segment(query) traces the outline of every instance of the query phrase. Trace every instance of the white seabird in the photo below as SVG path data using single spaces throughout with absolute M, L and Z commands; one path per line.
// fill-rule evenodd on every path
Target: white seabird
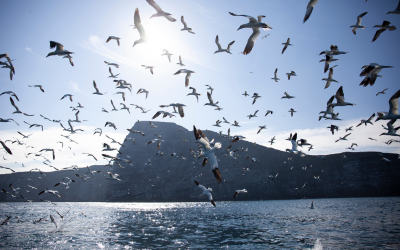
M 395 129 L 394 124 L 396 121 L 396 119 L 394 119 L 390 120 L 387 124 L 387 128 L 382 125 L 382 127 L 388 131 L 387 133 L 381 133 L 380 136 L 383 135 L 396 136 L 400 136 L 397 132 L 400 128 L 400 126 L 396 127 Z
M 245 189 L 241 189 L 243 190 L 236 190 L 233 198 L 235 199 L 239 193 L 247 193 L 249 192 Z
M 192 31 L 192 28 L 189 28 L 184 20 L 184 16 L 181 16 L 181 21 L 184 26 L 184 28 L 180 30 L 183 31 L 187 31 L 192 34 L 196 34 Z
M 134 47 L 137 44 L 147 42 L 147 37 L 144 29 L 141 23 L 140 15 L 139 12 L 138 8 L 135 9 L 134 18 L 134 22 L 135 26 L 137 29 L 139 33 L 140 37 L 140 39 L 135 41 L 133 45 Z
M 335 97 L 337 102 L 335 103 L 331 103 L 327 105 L 331 105 L 332 107 L 339 106 L 346 106 L 348 105 L 352 106 L 356 104 L 345 102 L 344 97 L 343 86 L 341 86 L 337 91 L 335 95 Z
M 304 23 L 308 20 L 312 12 L 314 7 L 315 7 L 319 0 L 310 0 L 307 6 L 307 8 L 306 13 L 304 17 L 303 22 Z
M 357 23 L 354 25 L 353 25 L 349 27 L 353 27 L 352 31 L 355 36 L 356 34 L 356 30 L 359 28 L 363 29 L 367 27 L 361 25 L 362 17 L 368 13 L 369 12 L 365 12 L 361 14 L 357 17 Z
M 222 179 L 221 175 L 218 168 L 218 162 L 216 157 L 214 153 L 216 150 L 222 147 L 222 144 L 218 142 L 214 142 L 214 147 L 211 147 L 208 139 L 205 135 L 201 130 L 197 130 L 195 126 L 193 126 L 194 130 L 194 134 L 197 142 L 201 145 L 204 150 L 199 156 L 198 158 L 205 157 L 205 158 L 202 165 L 203 167 L 207 163 L 207 159 L 210 159 L 211 169 L 218 183 L 221 183 Z
M 43 92 L 45 92 L 42 86 L 43 85 L 28 85 L 28 87 L 37 87 Z
M 64 99 L 65 97 L 69 97 L 70 101 L 73 102 L 72 96 L 74 95 L 70 94 L 65 94 L 60 100 Z
M 209 103 L 205 103 L 204 105 L 206 105 L 218 107 L 218 103 L 217 101 L 215 104 L 213 100 L 210 92 L 207 92 L 207 96 L 209 101 Z
M 119 68 L 119 65 L 116 63 L 112 63 L 105 61 L 104 61 L 107 65 L 112 66 L 116 66 L 114 67 Z
M 385 120 L 400 119 L 400 116 L 398 112 L 398 108 L 399 104 L 398 100 L 400 96 L 400 90 L 398 90 L 389 100 L 389 112 L 377 112 L 377 118 L 375 121 L 381 120 Z
M 260 129 L 258 130 L 257 134 L 258 134 L 262 131 L 260 130 L 266 129 L 266 125 L 262 125 L 264 126 L 259 126 Z
M 164 17 L 168 20 L 172 22 L 174 22 L 177 20 L 171 16 L 171 14 L 166 12 L 162 10 L 158 4 L 153 0 L 146 0 L 150 6 L 151 5 L 157 12 L 157 13 L 152 15 L 150 18 L 157 17 Z M 135 22 L 135 26 L 137 29 L 137 26 Z
M 64 46 L 63 45 L 59 43 L 54 41 L 50 41 L 50 48 L 56 48 L 55 51 L 49 53 L 46 57 L 53 56 L 53 55 L 64 56 L 62 57 L 66 56 L 70 57 L 70 54 L 74 54 L 74 52 L 71 52 L 67 50 L 64 50 Z M 73 67 L 74 65 L 70 59 L 70 62 Z
M 197 93 L 195 88 L 191 87 L 188 88 L 191 89 L 192 89 L 192 93 L 188 93 L 187 95 L 194 95 L 196 98 L 198 103 L 198 96 L 202 95 L 198 93 Z
M 103 95 L 107 93 L 108 92 L 104 93 L 100 93 L 98 87 L 97 89 L 97 85 L 93 79 L 93 85 L 96 91 L 97 92 L 91 93 L 94 94 L 99 95 Z M 70 95 L 71 100 L 72 102 L 72 98 Z M 64 95 L 63 99 L 65 97 Z
M 112 39 L 117 41 L 118 46 L 120 46 L 120 41 L 119 41 L 121 38 L 113 36 L 109 36 L 107 40 L 106 39 L 106 43 L 107 43 L 112 40 Z
M 222 49 L 222 48 L 219 42 L 219 38 L 217 34 L 215 41 L 216 45 L 217 43 L 218 50 L 214 52 L 214 54 L 217 53 L 222 52 L 226 52 L 230 54 L 233 54 L 230 51 L 231 46 L 235 41 L 230 42 L 228 45 L 227 49 Z
M 114 75 L 111 69 L 111 67 L 109 67 L 109 71 L 110 75 L 109 78 L 118 78 L 116 77 L 120 75 L 118 74 Z
M 262 29 L 267 30 L 273 29 L 267 24 L 262 22 L 263 15 L 258 16 L 256 20 L 253 16 L 243 15 L 238 15 L 231 12 L 228 12 L 233 16 L 243 16 L 249 18 L 249 23 L 241 25 L 238 29 L 239 30 L 243 28 L 251 28 L 253 31 L 252 35 L 250 36 L 248 40 L 245 48 L 243 52 L 244 56 L 250 53 L 253 47 L 255 42 L 258 38 L 260 34 L 260 28 L 264 28 Z
M 290 39 L 289 37 L 285 43 L 281 43 L 285 46 L 284 47 L 281 54 L 283 54 L 284 53 L 288 46 L 292 46 L 292 44 L 290 44 Z
M 381 33 L 385 31 L 386 30 L 392 31 L 397 29 L 396 28 L 395 26 L 390 26 L 390 22 L 388 21 L 383 21 L 382 25 L 376 25 L 373 27 L 377 27 L 381 29 L 377 30 L 372 40 L 373 43 L 376 39 L 377 40 Z
M 191 76 L 192 73 L 196 73 L 195 72 L 190 70 L 185 69 L 181 69 L 179 70 L 175 73 L 173 74 L 176 75 L 182 73 L 186 73 L 185 82 L 185 86 L 186 88 L 189 84 L 189 80 Z
M 257 94 L 259 93 L 254 93 L 252 97 L 250 98 L 254 98 L 252 105 L 255 103 L 258 98 L 260 98 L 262 97 Z
M 170 64 L 171 62 L 171 56 L 174 54 L 169 53 L 169 51 L 165 49 L 162 51 L 164 52 L 161 56 L 165 55 L 168 57 Z
M 154 66 L 149 66 L 143 65 L 142 66 L 146 68 L 144 69 L 150 69 L 151 74 L 153 74 L 153 72 Z
M 184 112 L 183 107 L 186 107 L 186 105 L 179 103 L 172 103 L 168 105 L 160 105 L 161 108 L 162 106 L 162 108 L 171 106 L 179 108 L 178 109 L 178 111 L 181 117 L 183 118 L 184 116 Z
M 286 73 L 287 77 L 288 75 L 288 80 L 290 80 L 290 77 L 293 76 L 297 76 L 295 72 L 293 71 L 289 72 L 291 73 Z
M 320 62 L 325 62 L 324 71 L 325 74 L 327 72 L 329 68 L 329 64 L 334 61 L 341 60 L 339 59 L 335 59 L 334 60 L 333 55 L 326 54 L 325 59 L 320 60 Z
M 274 73 L 274 78 L 270 78 L 276 81 L 274 82 L 278 82 L 278 80 L 281 80 L 277 77 L 277 73 L 278 69 L 277 67 Z
M 216 205 L 210 192 L 213 190 L 211 188 L 207 188 L 207 190 L 205 187 L 195 180 L 194 179 L 195 184 L 201 189 L 203 193 L 201 195 L 205 194 L 206 195 L 207 195 L 213 206 L 216 207 Z
M 335 143 L 341 140 L 347 140 L 347 137 L 352 134 L 350 133 L 346 134 L 345 136 L 341 137 L 337 140 L 336 139 Z
M 179 63 L 176 63 L 182 67 L 185 66 L 182 62 L 182 59 L 180 54 L 179 59 Z
M 290 95 L 286 92 L 284 92 L 284 95 L 286 96 L 281 97 L 281 99 L 285 98 L 288 99 L 295 98 L 295 96 L 292 96 Z
M 291 137 L 292 149 L 286 149 L 286 152 L 294 153 L 296 154 L 300 152 L 298 148 L 297 139 L 297 133 L 296 133 Z
M 328 78 L 324 78 L 321 80 L 326 81 L 326 85 L 325 85 L 324 89 L 328 88 L 330 86 L 331 82 L 339 82 L 332 78 L 333 76 L 333 68 L 339 65 L 336 65 L 330 68 L 329 69 L 329 73 Z

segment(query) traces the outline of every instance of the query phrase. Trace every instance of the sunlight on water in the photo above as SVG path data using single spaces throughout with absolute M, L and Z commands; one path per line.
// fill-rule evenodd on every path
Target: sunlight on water
M 200 249 L 209 248 L 260 249 L 323 249 L 323 244 L 325 249 L 356 249 L 360 248 L 379 249 L 398 249 L 400 245 L 395 236 L 400 232 L 400 197 L 384 198 L 320 199 L 315 201 L 316 209 L 310 209 L 310 200 L 253 201 L 243 202 L 218 202 L 215 209 L 209 202 L 177 203 L 58 203 L 54 205 L 47 203 L 0 203 L 0 224 L 9 214 L 10 220 L 0 227 L 0 248 L 13 249 L 27 248 L 50 249 L 73 249 L 82 248 L 86 249 L 121 248 L 131 249 L 144 248 L 156 249 L 191 248 Z M 58 226 L 51 222 L 50 215 L 54 217 Z M 60 217 L 57 212 L 65 217 Z

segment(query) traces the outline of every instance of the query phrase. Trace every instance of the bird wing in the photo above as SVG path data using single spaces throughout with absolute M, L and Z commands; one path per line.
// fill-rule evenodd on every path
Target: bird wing
M 218 50 L 222 50 L 221 45 L 220 46 L 218 35 L 217 35 L 215 39 L 215 43 L 217 44 L 218 48 Z
M 13 99 L 11 98 L 13 97 L 10 97 L 10 101 L 12 105 L 13 107 L 14 105 L 14 107 L 18 112 L 19 110 L 19 109 L 15 104 Z
M 335 97 L 338 103 L 343 103 L 344 101 L 344 97 L 343 86 L 341 86 L 337 91 L 335 95 Z
M 238 15 L 231 12 L 228 13 L 231 14 L 233 16 L 243 16 L 249 18 L 249 20 L 251 23 L 258 22 L 257 19 L 254 18 L 254 17 L 247 15 Z
M 140 16 L 138 8 L 136 8 L 134 15 L 134 22 L 135 26 L 137 29 L 139 33 L 141 38 L 146 38 L 146 34 L 144 29 L 141 23 Z M 153 2 L 155 5 L 155 2 L 151 0 L 147 0 L 151 6 L 150 2 Z M 152 6 L 154 7 L 153 4 Z M 157 4 L 156 6 L 158 6 Z
M 372 40 L 372 42 L 373 42 L 378 39 L 381 33 L 385 31 L 385 29 L 380 29 L 378 30 L 377 30 Z
M 303 23 L 305 23 L 309 18 L 313 10 L 313 9 L 319 0 L 310 0 L 309 4 L 308 2 L 306 13 L 305 16 L 303 20 Z
M 357 25 L 361 25 L 362 17 L 368 13 L 369 12 L 365 12 L 361 14 L 357 17 Z
M 398 90 L 389 100 L 389 114 L 399 115 L 398 114 L 398 108 L 399 104 L 398 103 L 398 99 L 400 96 L 400 90 Z
M 185 86 L 186 88 L 189 84 L 189 80 L 191 75 L 191 73 L 187 73 L 185 79 Z
M 184 117 L 184 113 L 183 108 L 184 107 L 180 106 L 178 107 L 178 111 L 181 117 Z
M 150 6 L 151 5 L 157 12 L 163 12 L 163 11 L 157 3 L 153 0 L 146 0 Z
M 99 93 L 99 91 L 96 84 L 94 80 L 93 81 L 93 85 L 97 93 L 98 91 Z M 110 70 L 111 72 L 111 67 Z M 78 110 L 78 112 L 79 112 L 79 111 Z
M 227 51 L 229 51 L 231 47 L 231 44 L 232 46 L 235 41 L 232 41 L 232 42 L 228 44 Z
M 184 16 L 181 16 L 181 22 L 183 23 L 185 30 L 187 27 L 187 25 L 185 21 L 184 20 Z
M 112 38 L 110 35 L 106 41 L 107 44 Z
M 214 103 L 211 95 L 210 92 L 207 92 L 207 96 L 211 105 L 212 104 Z
M 253 29 L 253 33 L 252 34 L 249 38 L 244 51 L 243 52 L 244 55 L 246 55 L 250 53 L 253 47 L 255 42 L 258 38 L 260 34 L 260 32 L 259 28 L 251 28 Z
M 3 141 L 0 141 L 0 143 L 7 152 L 8 153 L 12 155 L 12 152 L 11 151 L 6 145 Z

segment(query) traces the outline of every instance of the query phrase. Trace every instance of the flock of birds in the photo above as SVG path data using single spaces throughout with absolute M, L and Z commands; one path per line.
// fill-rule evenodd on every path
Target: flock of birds
M 201 130 L 193 126 L 194 135 L 199 146 L 196 159 L 204 158 L 202 165 L 204 167 L 210 161 L 211 169 L 218 183 L 222 182 L 222 178 L 218 168 L 218 162 L 215 152 L 222 147 L 221 143 L 210 141 Z M 261 20 L 266 17 L 261 15 L 256 18 L 248 15 L 239 15 L 229 12 L 230 15 L 248 18 L 249 22 L 240 26 L 238 30 L 249 28 L 253 30 L 241 54 L 246 55 L 251 52 L 260 34 L 260 29 L 271 30 L 270 26 Z M 400 127 L 395 127 L 394 124 L 400 117 L 398 113 L 398 99 L 400 95 L 400 89 L 389 100 L 389 112 L 378 112 L 375 121 L 388 120 L 387 127 L 383 128 L 388 131 L 380 135 L 400 136 L 397 132 Z M 341 106 L 352 106 L 356 104 L 345 101 L 343 86 L 340 86 L 335 95 L 328 100 L 325 111 L 320 112 L 319 120 L 323 119 L 332 120 L 340 120 L 339 113 L 335 113 L 334 108 Z M 125 80 L 119 78 L 119 74 L 114 74 L 111 67 L 119 68 L 118 64 L 104 61 L 109 68 L 109 74 L 120 91 L 113 94 L 122 96 L 121 109 L 116 108 L 111 99 L 112 111 L 125 110 L 129 113 L 133 107 L 125 105 L 125 90 L 132 92 L 132 85 Z M 328 72 L 328 77 L 321 79 L 326 82 L 325 88 L 329 88 L 332 82 L 338 82 L 333 77 L 334 68 L 338 65 L 330 67 L 330 63 L 340 60 L 333 56 L 344 55 L 348 52 L 340 51 L 336 45 L 331 45 L 330 49 L 320 52 L 325 58 L 319 62 L 324 62 L 324 73 Z M 374 85 L 382 69 L 393 67 L 372 63 L 363 67 L 360 76 L 365 77 L 359 85 L 363 86 Z M 152 118 L 164 117 L 185 116 L 184 109 L 187 105 L 180 103 L 160 104 L 161 108 L 172 108 L 170 112 L 163 110 L 157 111 Z M 71 107 L 75 114 L 75 119 L 69 119 L 67 128 L 63 125 L 61 121 L 48 118 L 41 115 L 43 119 L 60 124 L 64 131 L 74 134 L 84 130 L 74 128 L 73 123 L 80 123 L 84 121 L 79 118 L 80 109 L 85 108 L 78 102 L 79 106 Z M 290 134 L 287 140 L 291 142 L 292 148 L 285 150 L 290 153 L 305 155 L 299 147 L 309 146 L 309 152 L 314 146 L 305 139 L 297 140 L 298 134 Z M 134 14 L 134 28 L 138 31 L 140 38 L 134 42 L 133 47 L 149 41 L 138 10 L 136 7 Z M 73 52 L 66 50 L 62 44 L 54 41 L 50 41 L 50 48 L 55 49 L 46 56 L 59 56 L 69 60 L 70 64 L 74 66 L 72 59 Z M 46 157 L 47 152 L 51 152 L 51 159 L 56 160 L 55 148 L 43 148 L 35 153 L 31 152 L 27 154 L 45 158 L 44 164 L 57 170 L 59 169 L 51 165 L 51 160 Z M 172 22 L 177 21 L 169 13 L 162 10 L 159 5 L 152 0 L 145 0 L 157 11 L 149 18 L 162 17 Z M 34 115 L 22 112 L 18 107 L 15 100 L 20 101 L 13 91 L 4 91 L 1 95 L 9 95 L 10 103 L 16 109 L 12 114 Z M 16 71 L 9 54 L 0 54 L 0 59 L 5 57 L 6 61 L 0 61 L 1 66 L 10 70 L 10 80 Z M 385 30 L 394 31 L 396 26 L 390 26 L 390 22 L 385 21 L 380 25 L 374 26 L 379 28 L 371 41 L 376 41 Z M 209 106 L 219 111 L 223 109 L 212 99 L 213 89 L 210 85 L 206 85 L 208 102 L 203 106 Z M 131 163 L 133 161 L 102 153 L 102 157 L 109 160 L 110 167 L 114 163 L 123 169 L 123 167 L 119 162 Z M 217 48 L 214 54 L 226 52 L 232 54 L 230 50 L 235 41 L 230 42 L 224 50 L 217 34 L 215 41 Z M 1 147 L 9 154 L 13 154 L 7 143 L 25 145 L 23 141 L 17 140 L 0 140 Z M 185 75 L 185 87 L 189 86 L 191 75 L 197 72 L 186 69 L 180 69 L 173 75 Z M 303 22 L 307 22 L 319 0 L 310 0 Z M 356 30 L 366 28 L 361 25 L 362 19 L 368 12 L 364 12 L 357 17 L 357 23 L 351 26 L 352 32 L 356 35 Z M 216 206 L 211 194 L 212 189 L 205 187 L 195 180 L 195 184 L 202 190 L 202 194 L 208 195 L 212 205 Z M 67 177 L 53 186 L 62 186 L 68 188 L 75 181 Z M 145 144 L 157 143 L 157 154 L 163 155 L 160 149 L 162 140 L 160 136 Z M 108 172 L 103 176 L 111 180 L 122 181 L 117 173 Z M 37 195 L 48 194 L 61 197 L 57 190 L 44 189 Z M 182 30 L 195 34 L 181 15 Z M 75 175 L 83 180 L 89 177 L 86 174 L 101 174 L 101 171 L 93 171 L 88 167 L 89 171 L 83 176 L 77 174 Z M 375 113 L 369 119 L 361 120 L 357 126 L 372 124 Z M 119 47 L 121 38 L 114 36 L 108 36 L 106 43 L 115 41 Z M 103 143 L 103 151 L 116 151 L 121 154 L 117 148 L 113 148 L 107 143 Z M 95 81 L 93 81 L 94 95 L 104 95 L 108 94 L 100 91 Z M 186 95 L 195 96 L 198 103 L 200 95 L 194 87 L 189 87 L 193 91 Z M 289 37 L 283 44 L 282 55 L 291 45 Z M 149 95 L 149 91 L 141 87 L 136 93 L 145 95 L 146 100 Z M 60 100 L 68 100 L 73 103 L 73 94 L 64 94 Z M 331 124 L 328 128 L 332 134 L 339 130 L 339 126 Z M 165 48 L 162 55 L 167 57 L 170 63 L 172 54 Z M 155 66 L 141 65 L 153 75 Z M 29 201 L 22 196 L 18 197 L 2 188 L 3 192 L 13 197 Z M 143 107 L 131 103 L 131 105 L 145 113 L 150 111 Z M 257 92 L 251 96 L 253 104 L 261 97 Z M 387 12 L 389 14 L 400 14 L 400 0 L 396 10 Z M 102 136 L 103 128 L 96 128 L 93 135 Z M 280 79 L 278 75 L 278 68 L 275 69 L 273 80 L 277 83 Z M 20 126 L 13 118 L 6 119 L 0 118 L 0 122 L 13 122 Z M 37 88 L 42 92 L 46 92 L 42 85 L 29 85 L 29 87 Z M 214 126 L 220 127 L 221 123 L 230 123 L 223 117 L 223 121 L 217 120 Z M 25 122 L 30 128 L 39 126 L 43 132 L 43 124 L 32 124 Z M 235 190 L 234 199 L 240 193 L 247 193 L 247 189 Z M 285 92 L 281 99 L 290 99 L 296 97 Z M 110 141 L 124 148 L 123 144 L 106 135 Z M 108 121 L 104 127 L 118 128 L 113 122 Z M 286 74 L 289 80 L 296 76 L 296 72 L 292 71 Z M 347 140 L 351 133 L 344 135 L 335 141 Z M 130 132 L 144 136 L 143 132 L 130 129 L 126 129 Z M 234 136 L 231 142 L 234 143 L 243 138 L 242 136 Z M 249 119 L 257 116 L 258 110 L 248 115 Z M 257 134 L 266 129 L 266 125 L 259 126 Z M 73 143 L 77 143 L 68 135 L 61 135 Z M 236 150 L 230 151 L 228 146 L 228 155 L 234 157 Z M 181 67 L 185 66 L 180 55 L 178 65 Z M 95 160 L 98 159 L 91 153 L 83 153 Z M 291 108 L 288 112 L 293 116 L 297 111 Z M 390 164 L 390 160 L 381 155 L 382 160 Z M 272 110 L 267 110 L 265 116 L 274 114 Z M 357 143 L 353 143 L 348 149 L 353 150 Z M 235 121 L 232 126 L 240 127 L 239 122 Z M 17 132 L 25 139 L 30 136 Z M 346 133 L 352 130 L 354 126 L 345 129 Z M 39 168 L 30 171 L 38 171 L 43 175 L 45 175 Z M 387 144 L 400 141 L 391 139 Z M 13 169 L 1 166 L 0 167 L 15 172 Z M 377 94 L 385 94 L 387 88 Z M 250 95 L 245 91 L 242 95 L 246 97 Z M 77 166 L 72 166 L 69 170 L 76 170 Z M 274 142 L 275 137 L 270 140 L 271 146 Z M 102 112 L 110 113 L 103 107 Z M 128 138 L 135 144 L 134 138 Z M 64 148 L 64 142 L 59 142 Z M 51 219 L 56 224 L 54 219 L 51 215 Z M 150 122 L 151 127 L 156 126 Z M 170 156 L 176 156 L 175 152 Z M 262 38 L 267 38 L 268 34 Z M 253 162 L 258 160 L 253 158 Z M 14 188 L 10 187 L 14 192 Z

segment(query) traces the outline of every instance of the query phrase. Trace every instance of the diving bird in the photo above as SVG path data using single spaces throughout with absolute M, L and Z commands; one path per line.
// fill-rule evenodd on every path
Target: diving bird
M 135 41 L 133 45 L 133 47 L 137 44 L 138 44 L 142 43 L 147 42 L 147 38 L 146 33 L 141 23 L 140 15 L 139 12 L 138 8 L 135 9 L 134 18 L 134 24 L 138 31 L 140 36 L 140 39 Z M 150 1 L 152 0 L 148 0 Z
M 283 54 L 287 48 L 288 46 L 292 46 L 292 44 L 290 44 L 290 39 L 289 37 L 285 43 L 281 43 L 285 46 L 284 47 L 281 54 Z
M 153 0 L 146 0 L 150 6 L 152 6 L 157 12 L 157 13 L 152 15 L 150 18 L 157 17 L 164 17 L 168 20 L 172 22 L 174 22 L 177 20 L 171 16 L 171 14 L 166 12 L 162 10 L 158 4 Z M 135 27 L 137 28 L 136 21 L 135 23 Z
M 185 86 L 186 88 L 189 84 L 189 80 L 190 78 L 192 73 L 196 73 L 195 72 L 190 70 L 185 69 L 181 69 L 177 71 L 174 75 L 176 75 L 182 73 L 186 74 L 185 81 Z
M 326 81 L 326 85 L 325 85 L 324 89 L 328 88 L 330 86 L 331 82 L 339 82 L 332 78 L 333 76 L 333 68 L 339 65 L 335 65 L 335 66 L 329 68 L 329 71 L 328 78 L 324 78 L 321 80 Z
M 236 190 L 233 198 L 235 199 L 238 195 L 240 193 L 247 193 L 249 192 L 245 189 L 241 189 L 243 190 Z
M 183 31 L 187 31 L 192 34 L 196 34 L 191 30 L 193 29 L 188 27 L 186 22 L 184 20 L 184 16 L 181 16 L 181 21 L 184 26 L 184 28 L 180 30 Z
M 400 119 L 400 116 L 398 112 L 399 101 L 398 100 L 400 96 L 400 90 L 398 90 L 389 100 L 389 112 L 377 112 L 377 118 L 375 121 L 381 120 L 385 120 Z
M 356 34 L 356 30 L 359 28 L 363 29 L 367 27 L 361 25 L 362 17 L 368 13 L 369 12 L 365 12 L 361 14 L 357 17 L 357 23 L 354 25 L 350 26 L 350 28 L 353 27 L 352 31 L 355 36 Z
M 106 43 L 107 43 L 112 40 L 116 40 L 119 47 L 120 45 L 120 41 L 119 41 L 121 38 L 114 36 L 109 36 L 107 40 L 106 39 Z
M 274 73 L 274 78 L 270 78 L 276 81 L 274 82 L 278 82 L 278 80 L 281 80 L 277 77 L 277 73 L 278 69 L 277 67 Z
M 196 98 L 198 103 L 198 96 L 202 95 L 198 93 L 197 93 L 195 88 L 191 87 L 188 88 L 193 90 L 191 91 L 193 92 L 186 94 L 189 95 L 194 95 Z
M 345 106 L 349 105 L 352 106 L 356 104 L 345 102 L 344 97 L 343 86 L 341 86 L 337 91 L 335 95 L 335 97 L 337 102 L 335 103 L 333 103 L 327 104 L 333 107 L 338 106 Z
M 253 31 L 252 35 L 249 38 L 246 45 L 244 50 L 243 53 L 245 55 L 249 54 L 254 46 L 254 45 L 260 34 L 260 28 L 264 29 L 265 30 L 269 30 L 273 28 L 268 25 L 268 24 L 262 22 L 262 18 L 266 17 L 262 15 L 261 15 L 257 17 L 257 19 L 251 16 L 245 15 L 238 15 L 231 12 L 228 12 L 233 16 L 241 16 L 249 18 L 249 22 L 240 26 L 238 29 L 239 30 L 243 28 L 251 28 Z
M 142 66 L 146 68 L 144 69 L 150 69 L 151 74 L 153 74 L 153 72 L 154 66 L 149 66 L 143 65 Z
M 98 87 L 97 89 L 97 85 L 95 81 L 93 79 L 93 86 L 95 89 L 97 91 L 91 94 L 102 95 L 107 94 L 105 93 L 100 93 Z M 72 96 L 70 96 L 70 97 L 72 101 Z M 63 99 L 65 97 L 64 95 Z
M 374 27 L 380 28 L 381 29 L 377 30 L 372 40 L 372 42 L 373 42 L 379 38 L 380 34 L 386 30 L 392 31 L 397 29 L 396 28 L 395 26 L 390 26 L 391 23 L 388 21 L 383 21 L 382 25 L 375 25 Z
M 386 13 L 388 14 L 400 14 L 400 1 L 399 1 L 397 6 L 395 10 L 394 11 L 390 11 Z
M 216 205 L 210 192 L 213 190 L 211 188 L 207 188 L 207 189 L 197 181 L 195 179 L 194 181 L 198 188 L 200 188 L 202 190 L 202 194 L 200 195 L 207 195 L 213 206 L 216 207 Z
M 176 63 L 182 67 L 185 66 L 182 62 L 182 59 L 180 54 L 179 59 L 179 63 Z
M 235 41 L 230 42 L 228 45 L 227 49 L 222 49 L 222 48 L 219 42 L 219 38 L 217 34 L 215 41 L 216 45 L 217 43 L 218 50 L 214 52 L 214 54 L 217 53 L 222 52 L 226 52 L 230 54 L 233 54 L 230 52 L 231 46 Z
M 28 87 L 37 87 L 43 92 L 45 92 L 42 86 L 43 85 L 28 85 Z
M 203 167 L 207 163 L 207 159 L 210 159 L 211 169 L 218 183 L 222 183 L 222 178 L 218 168 L 218 162 L 216 157 L 214 153 L 216 150 L 222 147 L 222 144 L 218 142 L 215 142 L 213 147 L 211 147 L 209 140 L 201 130 L 197 130 L 195 126 L 193 126 L 193 129 L 196 140 L 202 147 L 204 150 L 198 157 L 198 159 L 202 157 L 204 157 L 203 163 L 202 165 Z

